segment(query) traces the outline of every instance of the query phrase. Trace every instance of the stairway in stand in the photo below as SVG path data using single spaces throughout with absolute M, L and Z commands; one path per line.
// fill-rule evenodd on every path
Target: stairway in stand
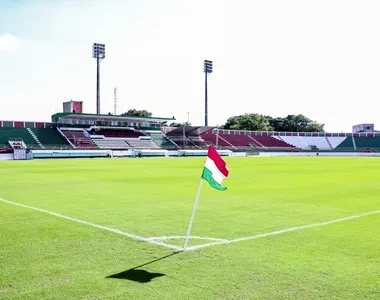
M 40 141 L 30 128 L 27 128 L 27 130 L 36 142 L 41 148 L 45 148 L 45 147 Z

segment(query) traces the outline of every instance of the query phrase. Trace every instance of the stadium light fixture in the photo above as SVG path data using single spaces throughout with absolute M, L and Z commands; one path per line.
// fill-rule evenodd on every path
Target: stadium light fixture
M 104 59 L 105 57 L 105 44 L 94 43 L 92 49 L 92 55 L 94 59 L 95 57 L 97 64 L 97 75 L 96 94 L 96 113 L 100 115 L 100 61 Z
M 213 71 L 213 62 L 209 60 L 204 60 L 204 70 L 203 70 L 205 74 L 205 126 L 208 126 L 208 92 L 207 79 L 208 75 L 212 73 Z

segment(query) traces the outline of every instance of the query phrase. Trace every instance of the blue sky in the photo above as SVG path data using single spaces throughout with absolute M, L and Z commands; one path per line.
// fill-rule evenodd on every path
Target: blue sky
M 192 124 L 204 125 L 204 77 L 202 65 L 204 59 L 214 60 L 214 71 L 209 78 L 209 125 L 221 125 L 232 115 L 254 112 L 278 116 L 301 113 L 326 125 L 328 131 L 351 131 L 352 125 L 365 122 L 374 123 L 377 129 L 380 125 L 380 17 L 380 2 L 376 0 L 357 1 L 345 0 L 314 1 L 276 0 L 261 1 L 237 0 L 105 0 L 101 1 L 71 0 L 38 1 L 0 0 L 0 120 L 14 120 L 49 121 L 51 114 L 62 110 L 62 102 L 70 99 L 84 101 L 84 112 L 94 113 L 96 109 L 96 65 L 91 53 L 93 42 L 106 43 L 106 59 L 101 62 L 101 113 L 113 112 L 113 88 L 118 88 L 118 114 L 132 108 L 147 109 L 157 116 L 174 116 L 180 121 L 186 121 L 188 111 Z

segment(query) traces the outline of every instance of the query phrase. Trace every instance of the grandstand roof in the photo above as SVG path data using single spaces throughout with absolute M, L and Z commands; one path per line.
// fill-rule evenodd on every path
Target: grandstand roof
M 167 133 L 168 136 L 173 135 L 181 135 L 185 133 L 185 135 L 200 135 L 212 129 L 216 128 L 216 126 L 192 126 L 184 125 L 186 126 L 182 126 L 178 127 Z
M 57 113 L 52 115 L 52 121 L 54 122 L 58 121 L 59 118 L 64 118 L 68 117 L 72 119 L 92 119 L 101 120 L 120 120 L 118 121 L 127 120 L 139 120 L 164 122 L 165 121 L 171 121 L 176 120 L 175 118 L 151 117 L 129 116 L 112 115 L 100 114 L 78 113 Z

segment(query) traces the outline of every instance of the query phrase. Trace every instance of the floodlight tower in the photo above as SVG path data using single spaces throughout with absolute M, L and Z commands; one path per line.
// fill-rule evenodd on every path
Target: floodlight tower
M 114 115 L 118 114 L 117 113 L 117 89 L 115 86 L 114 91 Z
M 208 126 L 208 95 L 207 82 L 207 76 L 213 72 L 213 65 L 212 61 L 208 60 L 204 60 L 204 64 L 205 82 L 205 126 Z
M 97 78 L 96 97 L 96 113 L 99 114 L 100 114 L 100 61 L 104 59 L 105 57 L 105 44 L 101 44 L 95 43 L 93 45 L 92 52 L 93 58 L 96 58 L 97 66 Z

